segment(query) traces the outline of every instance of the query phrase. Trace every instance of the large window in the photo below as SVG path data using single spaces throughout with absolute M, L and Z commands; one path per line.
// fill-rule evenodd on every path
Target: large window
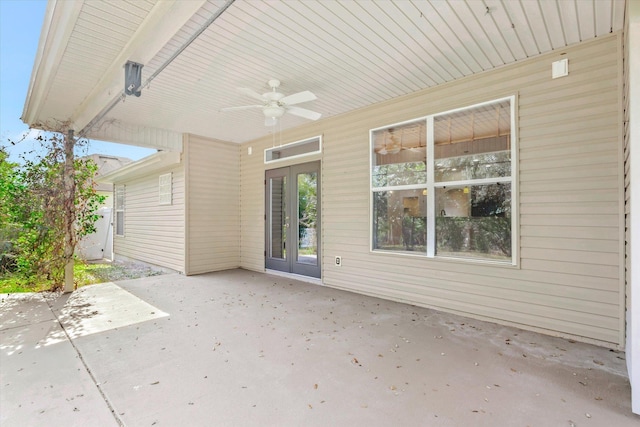
M 372 250 L 422 254 L 430 257 L 434 256 L 479 259 L 514 263 L 512 199 L 515 179 L 514 146 L 514 96 L 370 131 L 371 133 L 372 243 Z
M 115 221 L 116 225 L 115 227 L 116 231 L 116 235 L 120 236 L 124 236 L 124 217 L 125 195 L 125 185 L 119 185 L 115 187 Z

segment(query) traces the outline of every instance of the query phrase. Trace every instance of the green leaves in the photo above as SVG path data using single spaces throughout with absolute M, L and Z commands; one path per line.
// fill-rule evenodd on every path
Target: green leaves
M 61 284 L 64 276 L 64 266 L 69 259 L 69 245 L 75 248 L 78 238 L 95 231 L 95 223 L 98 217 L 95 213 L 105 198 L 97 194 L 94 178 L 98 167 L 91 159 L 73 159 L 72 182 L 69 178 L 69 170 L 65 170 L 65 161 L 70 150 L 68 144 L 75 145 L 76 141 L 59 133 L 49 133 L 39 137 L 43 154 L 33 159 L 25 159 L 22 165 L 8 162 L 8 154 L 0 149 L 0 238 L 8 244 L 0 245 L 4 252 L 0 256 L 12 256 L 12 271 L 0 271 L 2 275 L 11 274 L 20 276 L 25 282 L 35 284 L 43 278 L 53 281 L 54 287 Z M 70 234 L 69 225 L 73 228 Z

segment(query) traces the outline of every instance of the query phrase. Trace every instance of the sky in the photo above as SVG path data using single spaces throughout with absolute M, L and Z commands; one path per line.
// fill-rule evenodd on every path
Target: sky
M 9 161 L 20 162 L 20 154 L 40 149 L 40 145 L 33 138 L 38 135 L 38 131 L 30 130 L 20 119 L 26 98 L 47 4 L 46 0 L 0 0 L 0 143 L 10 154 Z M 153 149 L 99 141 L 89 141 L 88 146 L 76 154 L 82 155 L 95 153 L 127 157 L 133 160 L 137 160 L 154 153 Z M 27 136 L 19 144 L 11 145 L 9 140 L 18 141 L 25 135 Z

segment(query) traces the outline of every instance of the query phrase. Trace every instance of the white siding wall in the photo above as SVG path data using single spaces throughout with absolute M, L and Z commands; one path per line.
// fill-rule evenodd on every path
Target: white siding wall
M 125 182 L 118 182 L 117 185 L 125 184 L 125 195 L 124 236 L 114 236 L 114 250 L 116 259 L 121 256 L 176 270 L 181 272 L 185 272 L 185 246 L 184 241 L 185 225 L 185 188 L 183 167 L 181 163 L 178 167 L 155 172 L 143 178 Z M 173 201 L 171 205 L 159 205 L 159 175 L 164 174 L 172 171 L 173 185 Z
M 185 165 L 187 177 L 187 274 L 195 274 L 239 267 L 240 263 L 240 147 L 236 144 L 222 142 L 186 134 L 184 143 L 185 149 Z
M 323 284 L 335 287 L 511 324 L 615 347 L 622 347 L 624 339 L 624 280 L 621 109 L 621 35 L 613 35 L 595 41 L 383 103 L 345 115 L 321 121 L 283 134 L 282 141 L 289 142 L 323 133 L 322 192 Z M 520 258 L 518 267 L 489 265 L 470 262 L 370 253 L 369 133 L 369 129 L 513 94 L 517 95 L 519 166 L 519 225 L 516 230 L 520 244 Z M 264 170 L 262 150 L 273 145 L 270 138 L 243 145 L 241 167 L 242 267 L 259 271 L 264 270 Z M 563 58 L 569 58 L 569 76 L 551 80 L 551 62 Z M 335 255 L 342 255 L 342 267 L 336 268 L 332 262 Z M 253 146 L 253 155 L 247 155 L 247 146 Z

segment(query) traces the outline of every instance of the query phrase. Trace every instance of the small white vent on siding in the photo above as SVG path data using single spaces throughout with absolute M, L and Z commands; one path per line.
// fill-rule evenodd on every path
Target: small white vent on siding
M 172 172 L 165 174 L 159 176 L 159 205 L 172 205 Z
M 553 79 L 566 76 L 569 74 L 568 67 L 568 60 L 567 58 L 556 61 L 555 60 L 552 64 L 552 77 Z

